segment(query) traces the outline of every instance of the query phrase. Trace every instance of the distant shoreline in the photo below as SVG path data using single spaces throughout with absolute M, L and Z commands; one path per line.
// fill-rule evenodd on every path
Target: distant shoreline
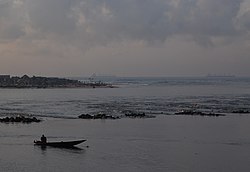
M 237 76 L 233 75 L 212 75 L 210 74 L 205 77 L 212 78 L 234 78 Z
M 36 76 L 30 77 L 26 75 L 19 77 L 15 76 L 11 77 L 10 75 L 0 75 L 0 88 L 7 89 L 42 89 L 61 88 L 116 88 L 112 84 L 108 84 L 100 81 L 92 82 L 91 81 L 87 82 L 82 82 L 78 80 L 62 78 L 54 77 L 46 77 Z

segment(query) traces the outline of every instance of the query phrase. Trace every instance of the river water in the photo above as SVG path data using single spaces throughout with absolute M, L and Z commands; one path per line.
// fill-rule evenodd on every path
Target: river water
M 0 116 L 12 115 L 17 113 L 34 115 L 44 120 L 40 123 L 24 124 L 0 124 L 0 154 L 0 171 L 7 171 L 177 171 L 194 171 L 249 171 L 250 150 L 250 118 L 249 114 L 233 114 L 234 110 L 250 110 L 250 79 L 246 78 L 113 78 L 105 81 L 119 86 L 118 88 L 84 89 L 0 89 Z M 118 120 L 85 120 L 77 119 L 78 115 L 85 113 L 96 114 L 100 112 L 117 116 L 123 116 L 126 110 L 130 110 L 156 116 L 156 118 L 144 119 L 136 119 L 122 118 Z M 45 134 L 49 141 L 88 139 L 85 143 L 79 145 L 77 149 L 41 148 L 33 145 L 33 140 L 40 138 L 41 134 Z M 222 113 L 227 116 L 215 117 L 187 116 L 175 116 L 174 113 L 184 109 L 193 109 L 206 112 Z

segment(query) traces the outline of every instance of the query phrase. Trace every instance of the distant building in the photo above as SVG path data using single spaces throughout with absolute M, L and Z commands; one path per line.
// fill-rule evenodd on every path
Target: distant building
M 5 82 L 9 80 L 10 80 L 10 75 L 0 75 L 0 82 Z
M 10 75 L 0 75 L 0 84 L 1 86 L 5 86 L 9 84 L 11 80 L 11 79 Z

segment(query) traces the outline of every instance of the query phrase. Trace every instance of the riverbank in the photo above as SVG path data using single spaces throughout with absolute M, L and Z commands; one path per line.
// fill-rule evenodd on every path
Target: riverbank
M 0 75 L 0 88 L 114 88 L 114 86 L 100 81 L 96 82 L 82 82 L 78 80 L 54 77 L 46 77 L 36 76 L 30 77 L 27 75 L 22 76 L 22 77 L 6 75 Z

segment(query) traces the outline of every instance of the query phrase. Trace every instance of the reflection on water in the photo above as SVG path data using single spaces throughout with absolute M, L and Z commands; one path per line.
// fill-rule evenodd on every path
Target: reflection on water
M 42 154 L 43 153 L 47 151 L 54 151 L 54 150 L 58 151 L 62 151 L 70 153 L 74 153 L 81 154 L 85 153 L 85 149 L 84 149 L 80 147 L 72 146 L 74 147 L 54 147 L 46 146 L 34 145 L 35 150 L 39 150 L 38 149 L 42 150 Z

